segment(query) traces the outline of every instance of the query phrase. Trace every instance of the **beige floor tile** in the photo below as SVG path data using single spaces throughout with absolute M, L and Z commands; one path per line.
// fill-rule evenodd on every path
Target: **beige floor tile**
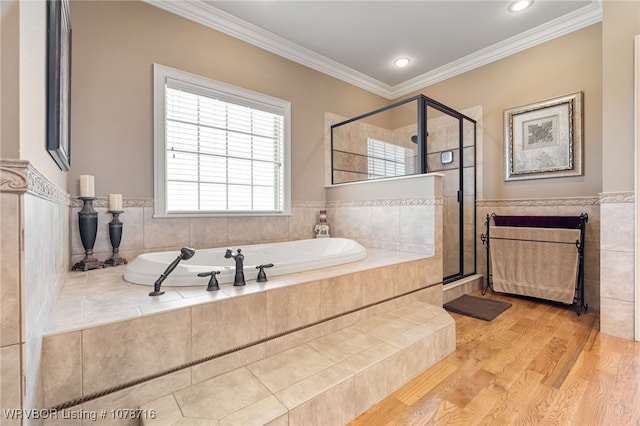
M 417 325 L 413 322 L 385 313 L 377 316 L 366 319 L 354 325 L 354 328 L 379 339 L 384 340 L 394 337 L 406 330 Z
M 173 395 L 169 395 L 139 407 L 146 412 L 153 413 L 153 415 L 142 418 L 141 423 L 142 426 L 153 425 L 173 425 L 184 417 L 183 416 L 177 403 Z
M 350 368 L 346 365 L 338 364 L 323 370 L 307 378 L 295 383 L 276 393 L 277 398 L 290 410 L 328 391 L 343 382 L 353 380 L 353 374 Z
M 391 315 L 418 323 L 424 323 L 429 321 L 443 308 L 416 301 L 389 312 Z
M 219 419 L 269 396 L 270 391 L 245 368 L 241 368 L 225 374 L 191 386 L 174 394 L 182 412 L 185 417 Z
M 280 403 L 275 396 L 271 395 L 231 414 L 225 417 L 220 420 L 220 426 L 232 426 L 261 425 L 267 424 L 287 415 L 288 411 L 286 407 Z
M 398 352 L 400 352 L 398 348 L 383 341 L 382 343 L 367 349 L 340 362 L 339 365 L 342 365 L 349 369 L 354 374 L 358 373 L 380 362 Z
M 366 349 L 381 343 L 381 341 L 354 328 L 349 327 L 314 340 L 308 343 L 309 346 L 326 356 L 334 361 L 338 362 L 343 360 Z
M 298 347 L 288 350 L 252 364 L 246 367 L 270 390 L 276 392 L 298 381 L 308 377 L 334 364 L 330 359 L 306 345 L 303 345 Z

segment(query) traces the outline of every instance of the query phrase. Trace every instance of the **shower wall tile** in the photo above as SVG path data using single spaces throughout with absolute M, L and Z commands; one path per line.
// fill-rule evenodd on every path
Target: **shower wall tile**
M 83 370 L 83 391 L 85 395 L 156 373 L 191 362 L 191 311 L 186 308 L 126 321 L 82 330 Z
M 192 339 L 192 360 L 198 360 L 210 355 L 243 345 L 267 337 L 266 322 L 267 317 L 266 306 L 266 296 L 264 292 L 229 299 L 213 304 L 208 304 L 192 307 L 193 326 L 190 335 Z

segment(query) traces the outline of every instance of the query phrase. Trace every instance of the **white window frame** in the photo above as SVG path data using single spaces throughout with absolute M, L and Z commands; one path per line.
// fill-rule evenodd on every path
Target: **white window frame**
M 278 216 L 291 214 L 291 162 L 290 158 L 291 112 L 290 102 L 267 95 L 158 64 L 154 64 L 154 217 L 208 217 L 241 216 Z M 254 108 L 272 111 L 276 110 L 284 116 L 284 123 L 283 194 L 284 198 L 281 210 L 265 211 L 235 211 L 231 210 L 217 211 L 168 211 L 167 204 L 167 181 L 165 91 L 166 83 L 168 79 L 176 80 L 185 85 L 200 89 L 205 92 L 214 93 L 221 98 L 233 103 L 240 104 Z

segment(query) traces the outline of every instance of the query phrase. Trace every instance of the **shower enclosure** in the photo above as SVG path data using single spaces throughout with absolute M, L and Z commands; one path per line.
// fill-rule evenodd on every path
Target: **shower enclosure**
M 332 184 L 436 172 L 443 174 L 444 266 L 444 284 L 476 273 L 476 222 L 475 205 L 476 183 L 476 121 L 457 111 L 423 95 L 419 95 L 377 110 L 331 125 L 331 176 Z

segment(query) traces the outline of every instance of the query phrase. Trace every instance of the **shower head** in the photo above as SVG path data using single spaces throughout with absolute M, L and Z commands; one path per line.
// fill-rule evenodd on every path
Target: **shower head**
M 183 247 L 181 250 L 181 254 L 180 256 L 182 260 L 187 260 L 194 256 L 195 252 L 195 249 L 190 248 L 186 247 Z
M 418 136 L 416 135 L 412 135 L 411 137 L 411 141 L 416 144 L 418 143 Z M 425 134 L 425 137 L 429 135 L 427 131 Z

